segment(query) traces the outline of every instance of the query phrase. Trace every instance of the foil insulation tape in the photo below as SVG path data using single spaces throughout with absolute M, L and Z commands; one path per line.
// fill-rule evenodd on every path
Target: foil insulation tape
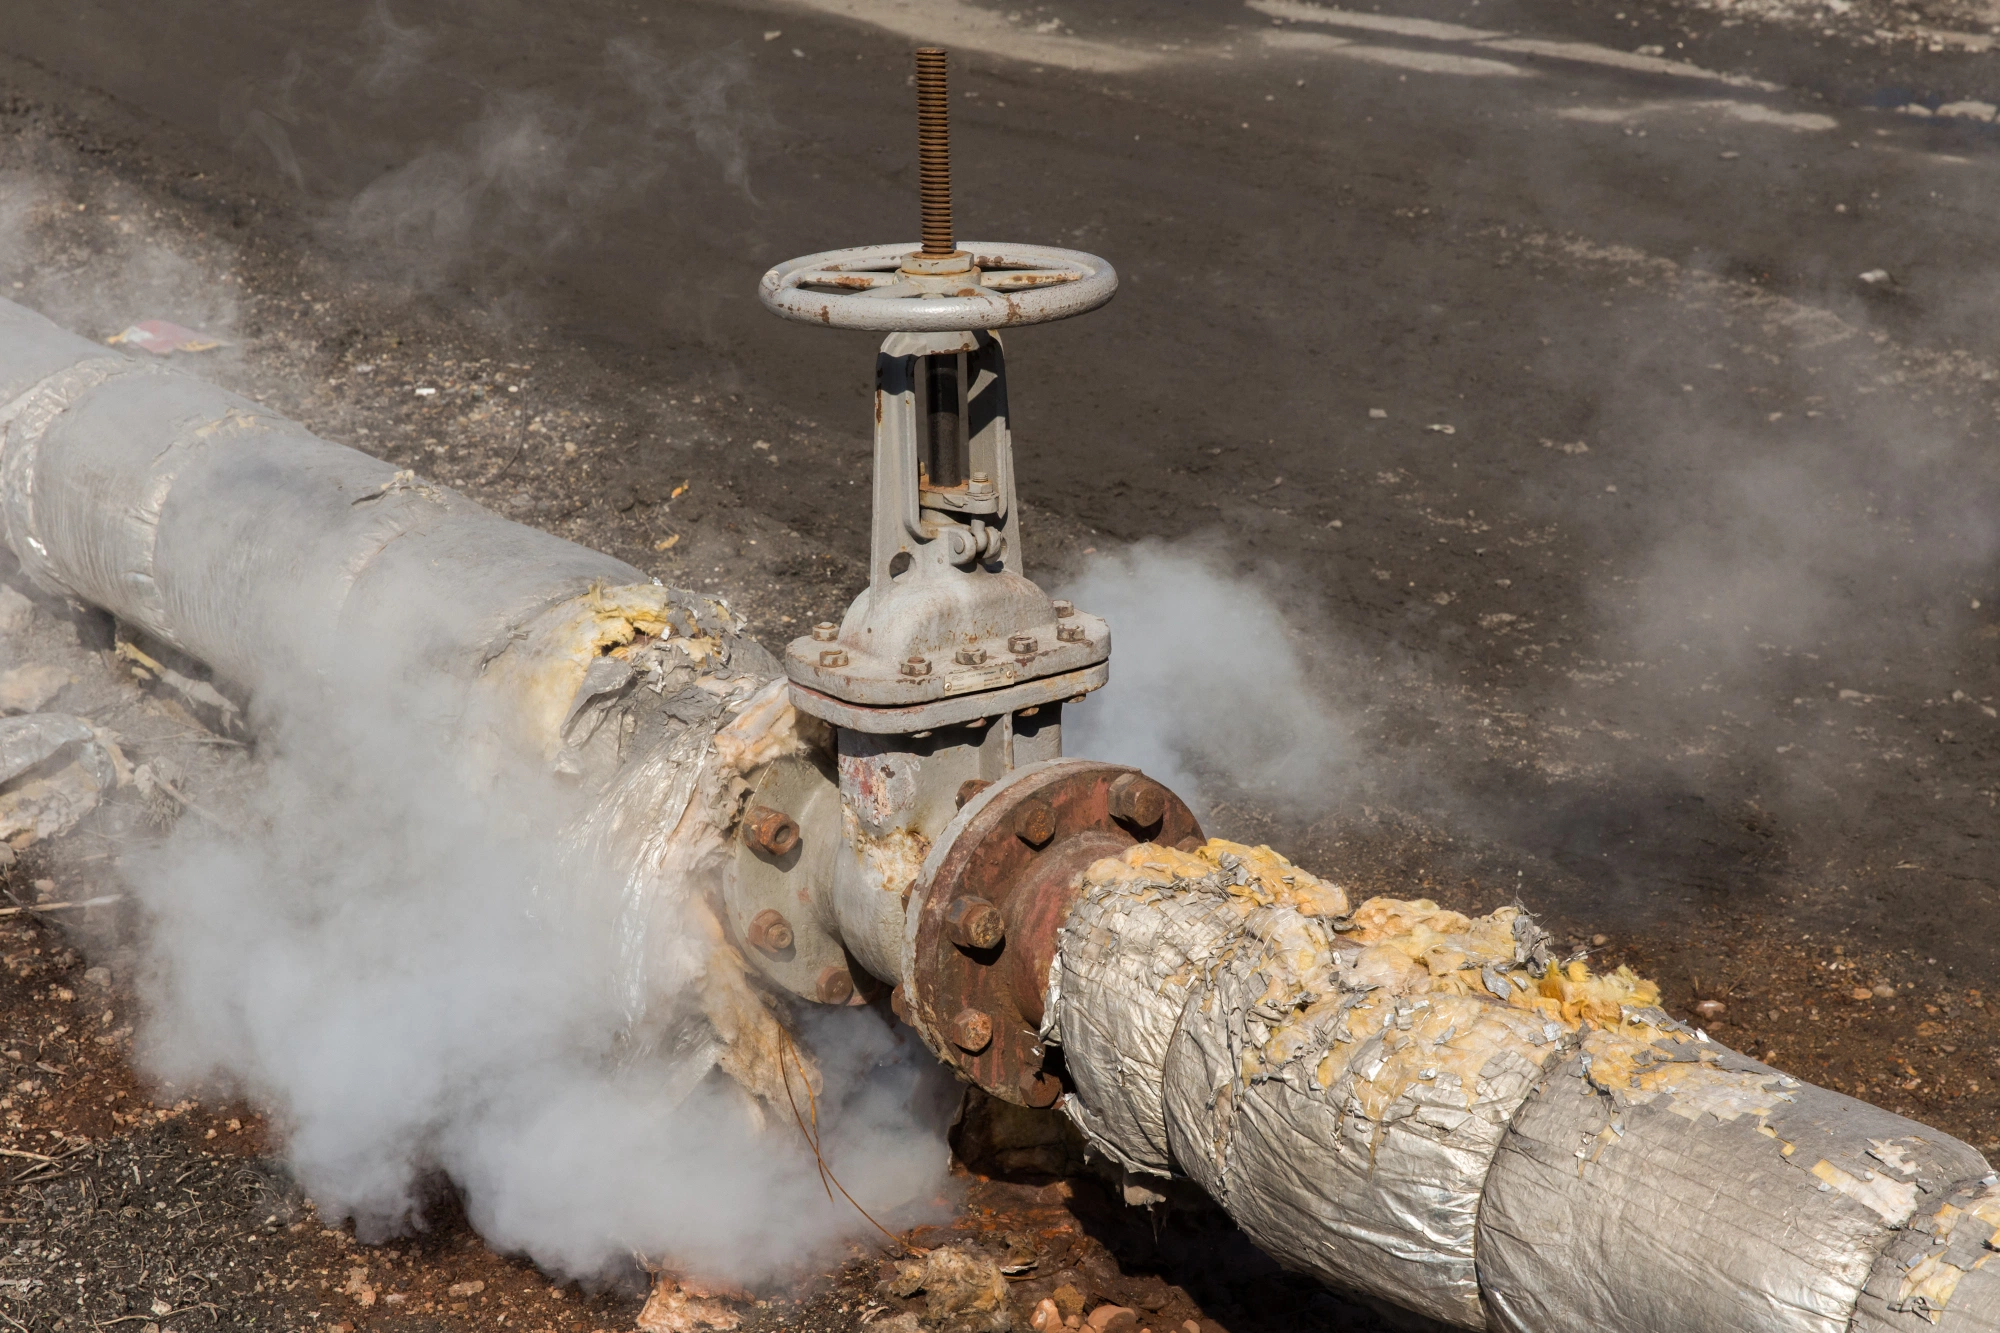
M 1713 1043 L 1687 1042 L 1645 1087 L 1631 1089 L 1626 1055 L 1595 1035 L 1553 1069 L 1512 1125 L 1486 1185 L 1479 1249 L 1480 1282 L 1497 1328 L 1521 1331 L 1594 1326 L 1636 1330 L 1734 1329 L 1848 1331 L 1878 1258 L 1919 1212 L 1933 1213 L 1957 1186 L 1989 1174 L 1985 1160 L 1970 1146 L 1874 1106 L 1804 1083 Z
M 1163 1096 L 1167 1053 L 1190 987 L 1200 975 L 1196 960 L 1207 957 L 1239 923 L 1225 901 L 1204 895 L 1164 896 L 1156 890 L 1139 889 L 1093 896 L 1077 906 L 1065 928 L 1059 980 L 1061 1027 L 1050 1034 L 1059 1040 L 1078 1093 L 1061 1104 L 1090 1145 L 1130 1172 L 1163 1176 L 1173 1174 Z
M 593 586 L 647 583 L 631 565 L 501 517 L 381 460 L 313 436 L 308 430 L 216 385 L 114 354 L 15 304 L 0 303 L 0 534 L 37 585 L 107 610 L 246 687 L 263 683 L 276 672 L 320 674 L 325 660 L 363 643 L 397 645 L 398 660 L 376 664 L 396 671 L 414 667 L 463 681 L 477 674 L 539 610 Z
M 1076 1089 L 1064 1108 L 1094 1146 L 1125 1168 L 1188 1176 L 1208 1191 L 1258 1245 L 1287 1266 L 1459 1327 L 1547 1333 L 1592 1327 L 1660 1333 L 1726 1329 L 1776 1333 L 2000 1328 L 2000 1186 L 1974 1148 L 1911 1120 L 1798 1080 L 1713 1042 L 1658 1009 L 1658 989 L 1624 969 L 1607 975 L 1550 955 L 1547 937 L 1517 908 L 1470 919 L 1422 900 L 1371 899 L 1349 912 L 1342 893 L 1262 850 L 1214 842 L 1192 853 L 1147 846 L 1091 867 L 1057 955 L 1050 1039 L 1061 1041 Z

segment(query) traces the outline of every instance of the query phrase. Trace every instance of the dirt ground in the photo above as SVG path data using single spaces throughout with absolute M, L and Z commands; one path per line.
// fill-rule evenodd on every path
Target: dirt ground
M 2000 1152 L 2000 891 L 1987 849 L 2000 780 L 1992 432 L 2000 365 L 1991 317 L 1992 15 L 1955 5 L 1419 3 L 1369 11 L 1700 63 L 1739 82 L 1502 53 L 1434 29 L 1362 33 L 1300 7 L 1131 3 L 1092 8 L 942 6 L 940 39 L 960 47 L 961 207 L 983 229 L 1102 251 L 1127 284 L 1101 316 L 1011 338 L 1032 560 L 1060 581 L 1146 537 L 1196 538 L 1286 607 L 1326 707 L 1351 725 L 1354 756 L 1322 790 L 1273 789 L 1202 769 L 1209 831 L 1275 846 L 1348 887 L 1482 910 L 1519 899 L 1571 943 L 1660 980 L 1670 1009 L 1752 1055 Z M 906 228 L 905 33 L 802 4 L 499 6 L 199 6 L 82 0 L 61 10 L 0 3 L 0 290 L 97 339 L 158 316 L 224 337 L 185 365 L 522 520 L 730 599 L 769 646 L 843 607 L 863 578 L 867 340 L 778 326 L 751 297 L 765 263 Z M 125 801 L 3 871 L 0 1318 L 18 1329 L 630 1329 L 643 1303 L 642 1274 L 586 1291 L 484 1247 L 441 1180 L 426 1232 L 366 1247 L 302 1199 L 257 1108 L 144 1085 L 127 1063 L 135 1020 L 125 907 L 39 908 L 118 894 L 116 865 L 185 809 Z M 1034 1259 L 1012 1286 L 1019 1317 L 1059 1287 L 1135 1308 L 1153 1331 L 1386 1325 L 1271 1266 L 1194 1201 L 1132 1211 L 1073 1161 L 1054 1129 L 971 1109 L 956 1179 L 965 1194 L 947 1234 Z M 194 796 L 244 779 L 251 756 L 168 696 L 141 692 L 100 625 L 41 603 L 26 640 L 73 675 L 57 704 L 108 724 Z M 863 1246 L 788 1287 L 733 1298 L 747 1329 L 848 1330 L 916 1305 L 884 1294 L 885 1248 Z M 542 132 L 566 168 L 542 173 L 485 152 L 493 125 Z M 666 71 L 653 83 L 606 80 L 606 42 L 629 39 Z

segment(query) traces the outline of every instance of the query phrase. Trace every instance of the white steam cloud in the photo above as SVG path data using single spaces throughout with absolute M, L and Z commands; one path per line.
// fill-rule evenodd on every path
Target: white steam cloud
M 800 1134 L 784 1112 L 769 1118 L 714 1067 L 714 1051 L 684 1030 L 634 1034 L 620 988 L 618 892 L 609 871 L 558 856 L 558 826 L 576 798 L 529 781 L 471 792 L 422 730 L 378 710 L 291 709 L 261 743 L 266 760 L 227 827 L 184 819 L 161 855 L 134 858 L 128 873 L 150 920 L 141 946 L 142 1056 L 148 1073 L 176 1084 L 239 1090 L 272 1114 L 291 1167 L 324 1216 L 352 1216 L 365 1240 L 421 1226 L 426 1177 L 442 1171 L 458 1185 L 471 1221 L 491 1243 L 569 1276 L 603 1275 L 641 1254 L 709 1275 L 751 1282 L 781 1274 L 869 1227 L 846 1201 L 828 1199 Z M 886 1220 L 938 1196 L 947 1159 L 943 1133 L 949 1087 L 930 1056 L 865 1009 L 812 1014 L 801 1039 L 826 1076 L 818 1107 L 828 1160 L 860 1202 Z
M 1329 637 L 1304 634 L 1263 584 L 1227 569 L 1219 552 L 1148 540 L 1093 560 L 1063 591 L 1086 611 L 1105 617 L 1113 627 L 1114 657 L 1110 683 L 1064 716 L 1066 752 L 1135 766 L 1192 801 L 1208 779 L 1224 778 L 1231 787 L 1283 807 L 1324 801 L 1350 780 L 1356 757 L 1355 733 L 1346 714 L 1312 682 L 1308 650 L 1332 648 Z

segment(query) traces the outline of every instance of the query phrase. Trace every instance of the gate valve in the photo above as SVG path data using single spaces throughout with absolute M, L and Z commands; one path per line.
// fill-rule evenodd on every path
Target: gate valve
M 831 641 L 817 634 L 793 642 L 785 655 L 796 707 L 840 726 L 874 733 L 909 733 L 1075 698 L 1105 683 L 1110 644 L 1103 621 L 1074 611 L 1059 617 L 1057 604 L 1024 576 L 1003 351 L 995 330 L 1065 318 L 1102 306 L 1116 291 L 1117 277 L 1108 261 L 1082 252 L 1031 245 L 954 241 L 950 185 L 945 52 L 929 47 L 917 52 L 922 242 L 826 251 L 780 264 L 761 279 L 761 301 L 780 316 L 806 323 L 887 333 L 877 359 L 874 515 L 868 588 L 851 605 Z
M 955 242 L 951 220 L 945 52 L 917 52 L 922 242 L 823 252 L 778 265 L 762 278 L 760 298 L 776 314 L 805 323 L 886 333 L 876 360 L 874 482 L 869 583 L 836 624 L 822 623 L 787 647 L 785 666 L 794 707 L 831 725 L 832 753 L 789 756 L 766 766 L 749 801 L 724 897 L 728 921 L 748 960 L 774 983 L 821 1003 L 865 1003 L 882 993 L 939 1057 L 999 1098 L 1048 1107 L 1066 1087 L 1059 1059 L 1039 1035 L 1056 940 L 1088 865 L 1142 841 L 1199 842 L 1200 826 L 1180 799 L 1126 767 L 1061 756 L 1062 706 L 1107 682 L 1110 639 L 1105 622 L 1047 594 L 1024 574 L 1001 329 L 1079 315 L 1110 300 L 1118 282 L 1110 263 L 1090 254 L 1041 246 Z

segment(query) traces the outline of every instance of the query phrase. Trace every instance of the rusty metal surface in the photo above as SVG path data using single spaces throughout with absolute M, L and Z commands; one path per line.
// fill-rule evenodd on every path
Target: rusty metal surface
M 919 132 L 919 170 L 922 248 L 926 256 L 946 256 L 954 253 L 949 144 L 948 53 L 940 47 L 922 47 L 915 52 Z
M 902 243 L 829 250 L 788 261 L 769 270 L 759 282 L 759 297 L 767 309 L 788 319 L 827 326 L 884 332 L 944 332 L 994 329 L 1053 321 L 1088 312 L 1108 302 L 1118 289 L 1117 272 L 1107 260 L 1084 252 L 1018 243 L 966 242 L 962 249 L 973 261 L 965 273 L 924 274 L 905 263 L 919 245 Z
M 941 836 L 912 894 L 910 948 L 897 1009 L 940 1058 L 987 1091 L 1013 1103 L 1047 1107 L 1062 1094 L 1060 1069 L 1043 1067 L 1047 1053 L 1038 1036 L 1058 930 L 1076 899 L 1081 874 L 1092 862 L 1146 840 L 1171 844 L 1202 836 L 1198 821 L 1179 798 L 1134 769 L 1087 760 L 1060 760 L 1026 767 L 974 796 Z M 1113 814 L 1113 789 L 1122 781 L 1127 804 L 1158 811 L 1150 825 L 1120 819 Z

